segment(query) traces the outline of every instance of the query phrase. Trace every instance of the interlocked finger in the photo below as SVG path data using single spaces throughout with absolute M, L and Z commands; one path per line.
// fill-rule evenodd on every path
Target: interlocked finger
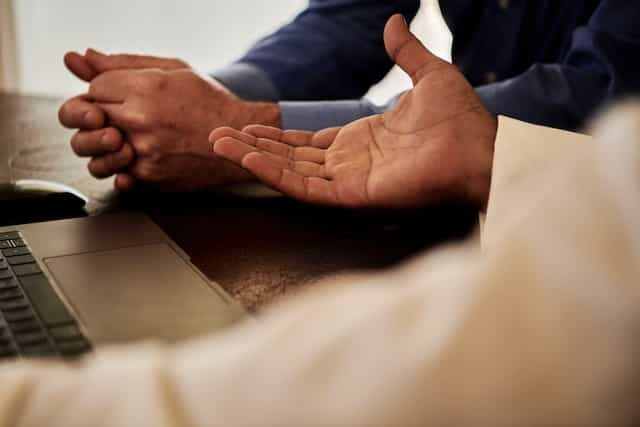
M 102 156 L 119 150 L 122 146 L 123 142 L 123 138 L 119 130 L 113 127 L 96 130 L 81 130 L 75 133 L 70 142 L 72 148 L 76 155 L 83 157 L 89 157 Z
M 97 178 L 106 178 L 129 166 L 133 161 L 135 157 L 134 151 L 130 144 L 124 144 L 120 150 L 114 153 L 107 154 L 99 157 L 95 157 L 89 161 L 88 168 L 91 174 L 92 175 Z

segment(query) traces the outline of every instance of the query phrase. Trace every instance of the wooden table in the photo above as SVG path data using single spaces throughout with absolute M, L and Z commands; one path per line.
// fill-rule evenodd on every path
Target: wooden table
M 255 197 L 224 193 L 208 193 L 174 194 L 150 193 L 120 196 L 112 192 L 112 180 L 98 181 L 91 178 L 68 148 L 62 146 L 68 142 L 71 132 L 58 125 L 57 110 L 63 100 L 37 97 L 0 94 L 0 179 L 9 179 L 7 159 L 18 150 L 30 147 L 54 146 L 66 167 L 56 171 L 53 177 L 73 186 L 91 197 L 88 212 L 95 214 L 114 209 L 142 209 L 191 256 L 194 263 L 208 276 L 219 283 L 248 309 L 254 312 L 276 298 L 292 293 L 325 277 L 351 270 L 386 268 L 436 244 L 468 235 L 477 222 L 477 214 L 472 208 L 457 206 L 443 206 L 427 210 L 410 212 L 361 212 L 326 209 L 302 205 L 282 197 Z M 34 170 L 34 177 L 51 178 L 46 169 Z M 56 160 L 51 168 L 56 169 L 61 161 Z

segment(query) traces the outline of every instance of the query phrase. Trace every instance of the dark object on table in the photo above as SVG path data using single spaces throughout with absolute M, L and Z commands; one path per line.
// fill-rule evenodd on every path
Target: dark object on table
M 42 181 L 19 181 L 15 183 L 8 183 L 0 184 L 0 226 L 5 226 L 87 216 L 84 207 L 87 201 L 80 197 L 74 190 L 59 184 Z

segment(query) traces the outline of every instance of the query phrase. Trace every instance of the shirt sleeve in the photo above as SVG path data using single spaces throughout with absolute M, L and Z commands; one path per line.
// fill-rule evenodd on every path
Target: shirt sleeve
M 245 63 L 235 63 L 226 67 L 211 74 L 211 76 L 223 84 L 228 89 L 236 95 L 244 99 L 254 101 L 266 101 L 277 102 L 280 98 L 280 94 L 269 78 L 266 73 L 259 68 L 251 64 Z
M 314 131 L 344 125 L 367 116 L 383 113 L 393 107 L 402 94 L 400 94 L 384 105 L 376 105 L 364 98 L 357 100 L 318 101 L 279 101 L 283 129 L 290 129 Z M 244 99 L 258 101 L 277 101 L 280 97 L 275 87 L 270 81 L 267 75 L 260 69 L 250 64 L 235 63 L 211 75 L 234 93 Z
M 530 193 L 525 190 L 533 178 L 543 176 L 558 165 L 554 159 L 577 159 L 586 149 L 591 141 L 591 136 L 530 124 L 500 115 L 498 123 L 498 138 L 494 147 L 491 188 L 487 212 L 483 225 L 482 246 L 486 249 L 493 245 L 498 238 L 504 234 L 504 230 L 512 226 L 512 222 L 522 220 L 519 216 L 509 208 L 515 204 L 521 206 L 535 204 L 540 202 L 535 193 Z M 526 208 L 521 210 L 526 214 Z
M 599 108 L 620 98 L 640 92 L 640 60 L 638 54 L 640 50 L 640 9 L 635 1 L 603 0 L 587 24 L 574 30 L 570 48 L 562 60 L 557 63 L 538 63 L 519 76 L 505 81 L 478 87 L 477 91 L 490 111 L 540 125 L 573 130 L 581 128 L 587 119 Z
M 382 113 L 392 108 L 403 94 L 399 94 L 384 105 L 376 105 L 366 99 L 339 101 L 284 101 L 279 103 L 281 110 L 282 123 L 284 129 L 293 129 L 315 131 L 327 128 L 342 126 L 362 118 L 373 115 Z
M 294 19 L 274 33 L 257 42 L 237 63 L 259 69 L 273 86 L 274 91 L 265 92 L 261 89 L 259 94 L 277 95 L 277 100 L 322 100 L 357 99 L 364 95 L 371 85 L 379 81 L 391 68 L 393 64 L 384 50 L 383 29 L 389 17 L 396 13 L 401 13 L 410 21 L 414 18 L 420 5 L 420 0 L 310 0 L 307 8 Z M 228 72 L 222 71 L 223 75 L 214 73 L 221 81 L 229 83 Z M 243 78 L 241 86 L 254 85 Z

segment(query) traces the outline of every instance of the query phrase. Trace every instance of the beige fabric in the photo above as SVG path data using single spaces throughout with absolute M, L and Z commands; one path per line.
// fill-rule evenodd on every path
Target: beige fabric
M 62 425 L 67 426 L 281 426 L 372 425 L 405 426 L 628 425 L 637 410 L 640 381 L 638 365 L 640 310 L 639 278 L 640 252 L 640 134 L 620 140 L 592 142 L 581 137 L 500 118 L 494 184 L 485 232 L 486 252 L 481 255 L 473 244 L 424 255 L 388 273 L 361 276 L 322 286 L 222 335 L 203 338 L 178 348 L 166 348 L 154 343 L 104 350 L 75 367 L 54 363 L 18 363 L 0 367 L 0 426 Z M 611 144 L 624 144 L 624 149 L 606 151 Z M 519 163 L 531 166 L 514 175 Z
M 499 117 L 499 135 L 509 135 L 509 142 L 503 139 L 496 144 L 494 156 L 494 167 L 490 197 L 490 205 L 483 226 L 482 244 L 484 249 L 493 244 L 493 239 L 503 236 L 505 227 L 509 227 L 511 223 L 518 223 L 531 212 L 522 205 L 525 204 L 530 208 L 539 205 L 539 198 L 547 196 L 545 191 L 531 191 L 531 181 L 545 174 L 556 166 L 559 158 L 568 168 L 577 161 L 577 156 L 584 153 L 582 146 L 592 139 L 589 136 L 528 124 L 504 117 Z

